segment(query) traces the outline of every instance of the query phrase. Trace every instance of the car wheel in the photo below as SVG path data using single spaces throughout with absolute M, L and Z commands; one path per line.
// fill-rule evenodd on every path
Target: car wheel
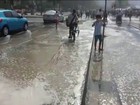
M 2 36 L 7 36 L 9 33 L 9 28 L 6 26 L 4 26 L 2 30 Z
M 64 22 L 64 19 L 62 19 L 62 22 Z
M 44 24 L 46 24 L 47 23 L 44 19 Z
M 28 24 L 26 22 L 24 25 L 24 31 L 27 31 L 28 29 Z

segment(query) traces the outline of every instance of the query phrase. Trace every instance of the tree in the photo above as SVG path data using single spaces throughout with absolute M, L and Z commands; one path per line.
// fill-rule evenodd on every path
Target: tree
M 53 5 L 54 9 L 59 8 L 60 11 L 60 5 L 62 0 L 47 0 L 53 3 Z M 57 8 L 57 6 L 58 6 L 58 7 Z
M 10 6 L 12 10 L 14 5 L 14 0 L 10 0 L 10 3 L 11 5 Z

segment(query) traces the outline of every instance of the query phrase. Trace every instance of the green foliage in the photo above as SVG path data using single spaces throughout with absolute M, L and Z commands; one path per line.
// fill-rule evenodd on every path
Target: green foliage
M 48 0 L 48 1 L 53 3 L 54 7 L 57 3 L 59 3 L 63 0 Z

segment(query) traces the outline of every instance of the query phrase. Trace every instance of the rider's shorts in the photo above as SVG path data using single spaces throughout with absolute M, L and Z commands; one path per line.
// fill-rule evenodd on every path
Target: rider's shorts
M 102 35 L 95 35 L 95 41 L 99 41 L 97 40 L 102 41 Z

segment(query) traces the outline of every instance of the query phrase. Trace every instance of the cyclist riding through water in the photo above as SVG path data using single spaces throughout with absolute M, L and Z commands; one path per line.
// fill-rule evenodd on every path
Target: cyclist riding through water
M 71 38 L 72 39 L 73 37 L 73 41 L 75 41 L 75 37 L 76 29 L 78 25 L 78 18 L 76 10 L 74 10 L 73 9 L 72 14 L 71 13 L 68 17 L 69 31 L 69 38 Z

